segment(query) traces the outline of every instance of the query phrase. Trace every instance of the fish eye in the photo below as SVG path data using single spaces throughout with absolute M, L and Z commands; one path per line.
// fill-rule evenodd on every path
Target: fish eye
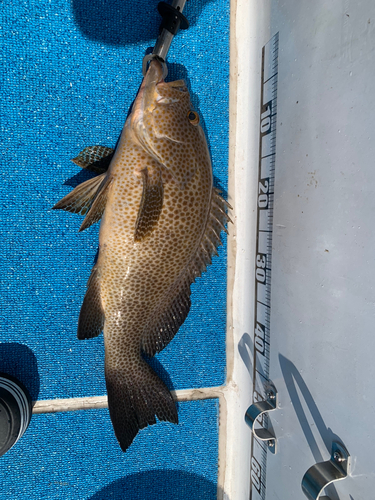
M 188 118 L 191 124 L 196 125 L 198 125 L 200 120 L 199 119 L 199 114 L 194 111 L 189 111 L 188 114 Z

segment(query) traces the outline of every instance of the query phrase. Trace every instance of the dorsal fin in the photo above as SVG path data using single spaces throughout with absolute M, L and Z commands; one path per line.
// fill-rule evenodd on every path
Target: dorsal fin
M 211 208 L 207 222 L 206 229 L 195 256 L 192 260 L 190 268 L 190 273 L 192 281 L 201 275 L 212 262 L 212 255 L 218 255 L 217 250 L 218 246 L 222 245 L 220 237 L 221 230 L 227 232 L 225 225 L 229 222 L 232 222 L 226 212 L 227 208 L 233 209 L 230 204 L 219 195 L 220 191 L 214 187 L 212 190 L 211 204 Z
M 72 159 L 74 163 L 82 168 L 92 171 L 98 174 L 104 173 L 108 170 L 109 166 L 114 154 L 114 149 L 103 146 L 97 145 L 95 146 L 89 146 L 83 149 L 78 155 L 78 156 Z
M 232 222 L 226 212 L 226 207 L 232 208 L 220 195 L 217 189 L 213 187 L 211 199 L 211 208 L 207 223 L 205 232 L 195 255 L 188 266 L 178 280 L 164 299 L 163 303 L 153 312 L 151 321 L 145 329 L 142 341 L 142 349 L 149 356 L 153 356 L 164 348 L 173 338 L 185 320 L 189 312 L 191 303 L 190 298 L 190 286 L 193 281 L 203 273 L 211 262 L 212 255 L 217 253 L 217 247 L 222 244 L 220 238 L 220 232 L 223 230 L 227 232 L 225 225 L 228 222 Z
M 180 286 L 176 287 L 168 294 L 169 296 L 157 311 L 154 311 L 151 320 L 151 324 L 147 325 L 145 334 L 142 339 L 142 350 L 149 356 L 153 356 L 164 348 L 174 337 L 186 318 L 189 312 L 191 304 L 190 297 L 190 283 L 186 279 Z

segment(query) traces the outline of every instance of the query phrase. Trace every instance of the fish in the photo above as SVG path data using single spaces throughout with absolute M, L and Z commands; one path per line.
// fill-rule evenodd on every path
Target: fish
M 191 285 L 207 268 L 221 243 L 221 235 L 230 219 L 227 212 L 230 205 L 213 185 L 212 165 L 205 135 L 197 112 L 193 109 L 188 89 L 184 80 L 165 82 L 165 65 L 155 59 L 150 64 L 126 121 L 115 150 L 104 146 L 88 146 L 73 160 L 78 166 L 97 172 L 97 176 L 80 184 L 53 207 L 85 216 L 79 231 L 84 230 L 100 220 L 98 257 L 90 275 L 79 316 L 77 336 L 80 340 L 94 338 L 103 331 L 105 351 L 105 375 L 109 411 L 116 438 L 122 450 L 126 451 L 140 430 L 159 421 L 178 423 L 178 414 L 170 391 L 145 360 L 144 355 L 151 357 L 158 353 L 170 343 L 187 317 L 191 304 Z

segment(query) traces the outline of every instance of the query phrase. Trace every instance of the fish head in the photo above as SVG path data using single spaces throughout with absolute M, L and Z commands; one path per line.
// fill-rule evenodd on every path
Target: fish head
M 134 104 L 130 119 L 130 126 L 140 144 L 152 157 L 168 170 L 182 190 L 195 174 L 199 165 L 203 161 L 210 161 L 205 135 L 199 123 L 199 116 L 192 108 L 189 91 L 184 80 L 169 82 L 164 81 L 162 64 L 157 60 L 152 60 Z

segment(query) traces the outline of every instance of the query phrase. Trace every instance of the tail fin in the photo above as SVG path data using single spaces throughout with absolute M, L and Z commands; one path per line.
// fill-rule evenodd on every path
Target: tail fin
M 124 372 L 106 365 L 105 373 L 110 415 L 115 434 L 122 450 L 125 451 L 130 446 L 140 429 L 156 423 L 155 415 L 160 420 L 178 424 L 178 417 L 175 404 L 167 387 L 144 360 L 140 359 L 136 369 L 131 373 Z

